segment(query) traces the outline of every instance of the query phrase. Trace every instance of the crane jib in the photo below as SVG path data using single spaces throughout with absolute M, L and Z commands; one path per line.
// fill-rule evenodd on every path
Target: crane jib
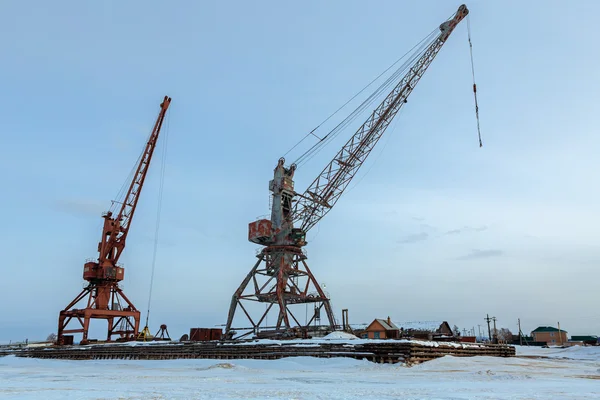
M 124 248 L 125 242 L 131 221 L 133 217 L 147 173 L 148 169 L 162 126 L 166 112 L 172 99 L 166 96 L 160 106 L 160 111 L 145 147 L 131 182 L 124 201 L 120 202 L 121 206 L 118 214 L 114 218 L 111 211 L 104 216 L 105 220 L 102 240 L 99 245 L 99 256 L 98 260 L 100 265 L 116 264 Z
M 408 97 L 458 23 L 469 13 L 465 5 L 461 5 L 454 16 L 440 25 L 440 33 L 433 41 L 400 81 L 342 148 L 307 189 L 304 196 L 299 197 L 292 214 L 292 219 L 305 233 L 320 221 L 336 202 L 362 165 L 393 119 L 400 109 L 406 102 Z
M 279 207 L 272 210 L 271 222 L 280 221 L 272 226 L 274 236 L 280 234 L 284 229 L 290 231 L 295 224 L 305 233 L 315 225 L 331 210 L 360 168 L 393 119 L 405 103 L 423 75 L 441 49 L 443 45 L 456 26 L 468 13 L 466 6 L 462 5 L 453 17 L 441 24 L 439 28 L 440 32 L 424 50 L 396 85 L 332 159 L 302 195 L 294 192 L 278 194 L 274 192 L 273 196 L 283 196 L 289 203 L 289 196 L 296 198 L 291 212 L 286 212 L 284 218 L 278 214 Z M 276 240 L 262 230 L 260 241 L 255 238 L 249 240 L 263 244 L 272 243 Z M 284 222 L 289 226 L 285 229 L 280 224 Z M 274 204 L 281 201 L 274 199 Z

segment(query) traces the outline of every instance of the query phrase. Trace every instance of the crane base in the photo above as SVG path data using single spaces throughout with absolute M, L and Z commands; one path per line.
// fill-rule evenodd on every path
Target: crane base
M 108 325 L 106 342 L 112 341 L 114 335 L 118 336 L 117 341 L 135 340 L 138 335 L 140 320 L 140 313 L 123 293 L 116 282 L 90 283 L 59 315 L 57 345 L 65 345 L 64 334 L 82 333 L 80 344 L 86 344 L 90 342 L 88 335 L 90 320 L 95 319 L 103 319 L 107 321 Z M 87 297 L 87 307 L 82 309 L 74 308 L 79 302 Z M 78 321 L 79 327 L 73 329 L 66 329 L 72 320 Z M 100 304 L 99 298 L 104 298 L 107 293 L 109 302 L 105 304 Z
M 282 336 L 297 337 L 318 325 L 322 328 L 332 330 L 336 328 L 336 323 L 329 299 L 310 270 L 306 262 L 306 256 L 299 246 L 280 245 L 266 246 L 257 256 L 258 260 L 232 297 L 225 333 L 225 337 L 231 339 L 237 339 L 252 335 L 260 336 L 260 331 L 278 332 Z M 235 314 L 239 307 L 252 327 L 238 328 L 232 327 Z M 253 319 L 250 313 L 249 306 L 257 303 L 265 303 L 265 308 L 255 315 L 259 318 Z M 276 323 L 268 327 L 267 318 L 272 310 L 275 316 Z M 291 311 L 292 306 L 303 304 L 307 306 L 300 311 L 296 306 L 296 315 Z M 326 321 L 325 325 L 320 324 L 321 309 L 324 309 Z M 300 323 L 298 317 L 305 312 L 305 324 Z M 309 303 L 313 305 L 309 314 L 308 307 Z

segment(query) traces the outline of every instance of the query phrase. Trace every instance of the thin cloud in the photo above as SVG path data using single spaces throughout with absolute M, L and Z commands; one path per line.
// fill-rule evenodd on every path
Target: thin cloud
M 484 226 L 479 227 L 475 227 L 465 226 L 461 228 L 450 230 L 444 233 L 447 235 L 455 235 L 463 233 L 472 232 L 482 232 L 488 229 L 488 227 L 484 225 Z
M 420 226 L 421 230 L 428 230 L 434 232 L 438 231 L 438 230 L 435 226 L 425 223 L 421 223 Z
M 468 254 L 457 258 L 457 260 L 473 260 L 487 258 L 504 256 L 505 252 L 504 251 L 496 249 L 484 250 L 474 249 Z
M 429 238 L 429 234 L 424 232 L 421 233 L 409 235 L 402 239 L 398 241 L 398 243 L 403 244 L 408 244 L 423 241 Z

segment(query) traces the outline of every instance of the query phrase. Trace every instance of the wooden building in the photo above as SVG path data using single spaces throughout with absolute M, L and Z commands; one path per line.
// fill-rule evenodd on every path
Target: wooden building
M 558 329 L 553 327 L 546 327 L 539 327 L 532 331 L 531 335 L 536 342 L 545 342 L 549 345 L 563 345 L 568 343 L 567 331 Z
M 399 323 L 401 333 L 401 337 L 406 337 L 429 340 L 454 340 L 454 334 L 448 322 L 446 321 L 409 321 L 405 322 Z
M 586 335 L 582 336 L 572 336 L 570 342 L 571 343 L 573 343 L 583 345 L 600 345 L 600 342 L 598 336 L 592 335 Z
M 427 340 L 448 341 L 452 341 L 457 340 L 448 322 L 446 321 L 413 321 L 409 322 L 395 323 L 389 317 L 386 319 L 376 319 L 358 335 L 363 338 L 376 339 L 388 339 L 411 338 Z
M 400 336 L 400 330 L 391 320 L 389 315 L 387 319 L 376 319 L 370 324 L 367 327 L 362 334 L 361 337 L 365 338 L 374 339 L 398 339 Z

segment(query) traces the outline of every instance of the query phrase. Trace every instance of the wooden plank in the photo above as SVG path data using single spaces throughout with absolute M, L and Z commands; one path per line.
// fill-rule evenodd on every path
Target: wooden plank
M 376 362 L 403 362 L 410 363 L 421 362 L 445 356 L 467 357 L 481 355 L 501 357 L 515 357 L 515 349 L 511 346 L 498 345 L 454 346 L 440 344 L 436 347 L 410 342 L 402 342 L 347 344 L 317 343 L 299 347 L 297 342 L 286 344 L 256 344 L 242 345 L 229 342 L 198 342 L 200 343 L 168 344 L 145 346 L 124 346 L 106 345 L 92 346 L 86 349 L 76 348 L 26 349 L 14 352 L 17 356 L 24 357 L 67 359 L 161 359 L 159 360 L 186 358 L 221 359 L 275 359 L 298 356 L 308 356 L 325 358 L 336 357 L 348 357 L 358 359 L 366 359 Z

